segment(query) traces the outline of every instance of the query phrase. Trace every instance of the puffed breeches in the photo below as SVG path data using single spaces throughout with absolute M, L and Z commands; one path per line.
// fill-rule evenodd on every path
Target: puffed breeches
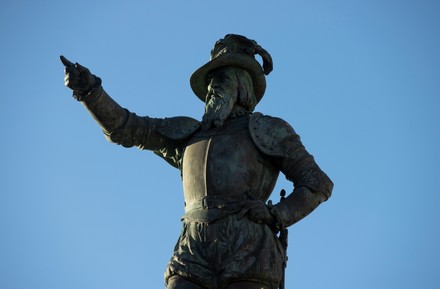
M 247 281 L 256 282 L 274 289 L 278 288 L 282 277 L 285 258 L 285 253 L 278 239 L 267 225 L 254 223 L 245 217 L 240 217 L 237 213 L 210 223 L 203 223 L 184 220 L 181 234 L 174 249 L 174 253 L 170 260 L 165 273 L 165 284 L 167 284 L 170 277 L 177 275 L 205 288 L 221 289 L 234 282 Z

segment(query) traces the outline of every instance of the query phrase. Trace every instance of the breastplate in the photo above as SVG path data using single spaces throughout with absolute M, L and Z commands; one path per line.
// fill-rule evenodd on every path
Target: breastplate
M 275 185 L 279 172 L 274 166 L 271 159 L 259 151 L 254 144 L 249 134 L 248 127 L 248 116 L 229 121 L 225 126 L 219 129 L 214 129 L 196 134 L 190 141 L 185 149 L 183 157 L 182 173 L 185 202 L 190 203 L 196 202 L 208 196 L 240 198 L 249 193 L 266 202 Z

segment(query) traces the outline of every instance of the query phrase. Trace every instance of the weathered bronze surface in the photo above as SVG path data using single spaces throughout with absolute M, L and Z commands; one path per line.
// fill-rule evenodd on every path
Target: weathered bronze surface
M 61 56 L 61 60 L 65 67 L 65 85 L 73 90 L 74 97 L 83 104 L 101 127 L 108 140 L 126 147 L 136 146 L 141 149 L 151 150 L 181 171 L 185 204 L 185 213 L 182 219 L 183 228 L 165 273 L 165 283 L 168 289 L 235 289 L 272 289 L 284 287 L 284 269 L 286 265 L 287 228 L 309 214 L 321 203 L 330 197 L 333 184 L 302 145 L 300 138 L 289 124 L 281 119 L 253 112 L 255 107 L 264 94 L 266 86 L 265 76 L 273 69 L 272 59 L 268 52 L 254 41 L 242 36 L 230 34 L 216 43 L 211 53 L 211 60 L 196 71 L 191 77 L 190 81 L 193 91 L 205 104 L 205 113 L 201 122 L 188 117 L 160 118 L 140 117 L 118 105 L 101 86 L 101 79 L 90 73 L 88 69 Z M 293 192 L 275 204 L 268 201 L 280 171 L 294 184 Z M 263 68 L 255 58 L 256 53 L 263 58 Z

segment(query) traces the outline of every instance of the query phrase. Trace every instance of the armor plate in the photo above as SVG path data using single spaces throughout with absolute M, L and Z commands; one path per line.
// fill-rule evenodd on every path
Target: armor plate
M 187 204 L 197 202 L 207 197 L 222 197 L 242 199 L 247 193 L 266 202 L 275 185 L 279 172 L 275 167 L 271 158 L 258 150 L 249 134 L 248 125 L 250 117 L 246 116 L 228 121 L 223 128 L 209 130 L 208 132 L 199 132 L 194 135 L 184 151 L 182 172 L 185 200 Z
M 260 113 L 254 113 L 250 119 L 249 128 L 250 133 L 253 140 L 256 146 L 265 154 L 273 156 L 286 157 L 287 153 L 283 145 L 284 140 L 289 137 L 296 136 L 294 129 L 286 122 L 282 119 L 264 115 Z
M 164 136 L 173 140 L 181 140 L 187 138 L 195 132 L 200 126 L 200 122 L 192 118 L 188 117 L 174 117 L 170 118 L 166 118 L 162 119 L 157 125 L 157 131 Z

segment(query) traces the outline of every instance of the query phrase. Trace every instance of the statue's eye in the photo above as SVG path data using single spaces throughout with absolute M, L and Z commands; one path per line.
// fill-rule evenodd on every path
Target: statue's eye
M 232 79 L 229 75 L 225 75 L 223 78 L 224 81 L 231 81 Z

